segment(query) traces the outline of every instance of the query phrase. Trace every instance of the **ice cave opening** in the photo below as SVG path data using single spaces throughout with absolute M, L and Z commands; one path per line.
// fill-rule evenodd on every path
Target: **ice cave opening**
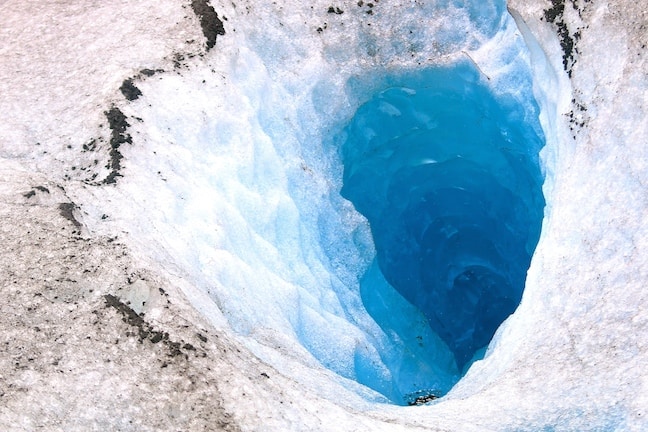
M 218 67 L 201 69 L 182 78 L 169 75 L 140 85 L 150 104 L 137 113 L 148 145 L 128 157 L 131 172 L 164 174 L 163 193 L 142 197 L 157 213 L 147 214 L 139 227 L 164 247 L 148 250 L 162 263 L 180 259 L 198 289 L 187 289 L 195 306 L 218 326 L 227 325 L 257 358 L 324 398 L 352 406 L 367 403 L 405 405 L 449 394 L 477 359 L 489 356 L 487 345 L 502 346 L 495 330 L 518 307 L 544 216 L 543 170 L 548 168 L 546 190 L 550 191 L 552 126 L 538 119 L 551 105 L 542 92 L 545 81 L 532 79 L 531 57 L 543 64 L 542 50 L 525 45 L 526 38 L 502 5 L 493 25 L 490 18 L 479 21 L 479 38 L 460 43 L 449 38 L 443 57 L 431 51 L 393 53 L 386 45 L 384 56 L 368 59 L 349 54 L 344 44 L 333 44 L 311 59 L 309 49 L 278 58 L 266 32 L 254 33 L 236 49 L 236 60 L 223 62 L 225 85 L 209 78 Z M 404 37 L 439 42 L 444 38 L 413 31 Z M 141 191 L 149 188 L 150 179 L 139 177 Z M 548 147 L 540 161 L 545 125 Z M 356 40 L 359 53 L 366 48 L 364 38 Z M 277 33 L 277 41 L 293 41 Z M 162 157 L 150 160 L 149 150 Z
M 386 333 L 395 335 L 406 347 L 401 356 L 383 360 L 391 372 L 392 383 L 400 399 L 394 403 L 412 403 L 416 398 L 443 395 L 460 379 L 474 361 L 481 359 L 497 328 L 519 305 L 531 259 L 540 235 L 545 203 L 542 189 L 543 179 L 538 155 L 545 142 L 537 117 L 531 120 L 521 107 L 498 100 L 482 74 L 471 61 L 461 61 L 452 65 L 405 73 L 387 80 L 389 86 L 374 94 L 358 110 L 337 138 L 344 167 L 342 194 L 369 221 L 377 257 L 362 278 L 360 286 L 363 305 Z M 418 315 L 404 314 L 391 308 L 384 289 L 386 282 L 421 313 L 434 335 L 419 333 Z M 371 363 L 356 359 L 356 380 L 380 392 L 384 385 Z

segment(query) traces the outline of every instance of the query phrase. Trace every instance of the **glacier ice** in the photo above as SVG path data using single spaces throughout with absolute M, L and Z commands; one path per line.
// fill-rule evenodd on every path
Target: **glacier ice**
M 223 18 L 228 32 L 206 56 L 195 52 L 200 31 L 174 0 L 130 2 L 104 9 L 84 0 L 73 11 L 54 2 L 33 7 L 1 0 L 4 63 L 1 68 L 3 179 L 12 178 L 10 202 L 23 202 L 15 191 L 41 184 L 65 186 L 66 198 L 78 204 L 78 217 L 93 235 L 117 236 L 138 262 L 177 285 L 223 337 L 222 352 L 210 351 L 209 366 L 191 374 L 221 387 L 222 400 L 207 390 L 196 407 L 210 407 L 206 393 L 224 403 L 244 430 L 394 430 L 415 428 L 451 430 L 645 430 L 647 384 L 643 366 L 646 361 L 646 199 L 646 82 L 640 2 L 575 1 L 564 10 L 568 30 L 582 34 L 571 79 L 562 70 L 560 44 L 551 25 L 541 19 L 549 2 L 509 1 L 513 22 L 503 2 L 372 2 L 373 7 L 339 4 L 344 14 L 327 14 L 328 2 L 211 2 Z M 529 125 L 539 117 L 546 140 L 539 165 L 544 176 L 545 217 L 520 306 L 497 330 L 490 344 L 466 372 L 455 367 L 455 355 L 440 338 L 423 312 L 388 283 L 377 260 L 371 223 L 338 193 L 347 186 L 339 132 L 377 95 L 422 88 L 402 81 L 408 73 L 471 63 L 495 100 L 520 109 Z M 28 383 L 29 392 L 4 391 L 10 412 L 0 410 L 0 419 L 31 418 L 59 425 L 118 424 L 108 412 L 122 405 L 150 420 L 156 411 L 145 407 L 179 406 L 166 412 L 194 416 L 177 394 L 162 392 L 143 401 L 141 384 L 131 373 L 103 379 L 118 369 L 106 368 L 102 356 L 112 352 L 92 343 L 97 355 L 91 379 L 42 374 L 31 368 L 3 375 L 16 382 Z M 102 133 L 98 126 L 114 103 L 128 118 L 133 145 L 123 145 L 123 176 L 115 187 L 95 188 L 79 183 L 81 163 L 103 158 L 101 151 L 78 154 L 77 147 Z M 184 334 L 193 339 L 191 322 L 203 322 L 181 308 L 161 309 L 147 302 L 145 319 L 163 326 L 188 329 Z M 398 401 L 413 390 L 453 388 L 434 404 L 413 409 L 377 402 Z M 143 96 L 127 103 L 118 92 L 119 83 L 143 66 L 167 70 L 136 84 Z M 94 408 L 68 395 L 101 385 Z M 17 173 L 8 157 L 44 174 L 30 179 Z M 150 359 L 147 345 L 118 345 L 117 352 L 136 353 Z M 110 249 L 98 252 L 108 275 L 124 270 L 110 267 Z M 183 49 L 197 54 L 176 67 L 171 59 Z M 33 36 L 32 15 L 49 31 Z M 57 216 L 33 205 L 25 215 Z M 173 375 L 167 367 L 153 374 L 164 383 Z M 96 23 L 108 33 L 87 33 L 87 23 Z M 26 348 L 34 341 L 28 331 L 18 337 Z M 437 160 L 427 156 L 413 162 L 428 166 Z M 384 105 L 385 115 L 398 115 L 394 108 Z M 117 285 L 120 279 L 108 277 L 104 285 Z M 72 328 L 70 341 L 82 334 Z M 7 250 L 22 250 L 19 241 Z M 173 304 L 185 304 L 171 293 Z
M 166 74 L 138 85 L 146 96 L 133 102 L 139 120 L 131 126 L 148 151 L 134 151 L 126 157 L 129 171 L 142 173 L 127 180 L 121 188 L 149 210 L 143 213 L 134 208 L 119 209 L 121 219 L 135 221 L 130 228 L 157 248 L 139 248 L 140 253 L 172 266 L 210 299 L 210 306 L 200 294 L 195 306 L 222 324 L 221 315 L 253 353 L 285 374 L 303 382 L 305 378 L 285 357 L 297 358 L 302 364 L 335 372 L 329 380 L 370 401 L 404 403 L 409 396 L 424 391 L 439 395 L 447 393 L 475 359 L 481 358 L 498 324 L 513 311 L 521 296 L 525 273 L 540 231 L 542 203 L 539 152 L 542 143 L 527 50 L 502 2 L 411 6 L 398 11 L 405 32 L 386 39 L 376 38 L 376 27 L 362 26 L 352 46 L 324 39 L 325 46 L 305 57 L 313 41 L 290 38 L 290 30 L 258 32 L 254 27 L 223 39 L 222 48 L 232 56 L 214 57 L 215 65 L 179 75 Z M 422 212 L 434 223 L 434 212 L 448 210 L 470 214 L 457 223 L 485 242 L 459 242 L 456 252 L 425 251 L 420 258 L 443 268 L 443 278 L 475 288 L 470 278 L 509 287 L 486 303 L 502 303 L 501 309 L 486 313 L 470 327 L 462 328 L 464 318 L 440 328 L 431 305 L 439 302 L 448 311 L 453 295 L 419 297 L 406 290 L 393 272 L 385 271 L 384 238 L 376 236 L 375 217 L 353 190 L 350 172 L 365 169 L 400 169 L 356 163 L 348 150 L 381 143 L 368 140 L 349 147 L 342 140 L 379 93 L 380 129 L 388 139 L 415 140 L 411 127 L 439 133 L 438 140 L 466 142 L 453 151 L 439 145 L 430 152 L 421 148 L 412 158 L 405 152 L 384 160 L 389 164 L 417 165 L 397 179 L 416 183 L 425 178 L 437 184 L 461 178 L 460 169 L 471 173 L 458 183 L 433 190 L 418 189 L 419 200 L 435 194 L 443 206 L 418 208 L 413 196 L 411 207 L 377 223 L 388 224 Z M 424 272 L 417 276 L 422 284 L 430 287 L 442 272 Z M 454 152 L 463 156 L 437 165 L 447 172 L 427 169 Z M 411 218 L 406 228 L 425 231 L 424 221 Z M 426 11 L 437 15 L 428 25 L 421 25 L 419 18 Z M 440 231 L 426 230 L 428 244 L 437 243 Z M 474 230 L 467 225 L 488 219 L 491 227 Z M 490 197 L 486 207 L 471 204 L 480 196 Z M 157 184 L 155 195 L 141 194 L 152 183 Z M 412 108 L 412 116 L 395 117 L 395 112 Z M 398 265 L 419 259 L 401 254 Z M 459 123 L 476 122 L 481 126 L 475 131 Z M 458 122 L 460 127 L 444 128 L 442 122 Z M 222 79 L 215 81 L 211 74 L 223 69 Z M 398 105 L 403 98 L 412 100 L 412 107 Z M 461 196 L 461 206 L 451 192 L 453 186 Z M 491 243 L 493 237 L 508 239 L 498 244 Z M 449 225 L 442 229 L 455 240 Z M 398 322 L 396 313 L 409 319 Z
M 231 58 L 214 57 L 222 63 L 179 76 L 168 74 L 140 84 L 146 100 L 134 102 L 139 120 L 133 128 L 156 158 L 143 151 L 128 155 L 129 170 L 142 172 L 121 186 L 151 210 L 141 215 L 136 209 L 120 209 L 124 220 L 140 220 L 133 229 L 158 247 L 140 251 L 157 261 L 171 263 L 211 299 L 212 305 L 196 304 L 200 310 L 218 309 L 235 332 L 257 356 L 288 375 L 304 382 L 304 375 L 287 366 L 286 355 L 314 368 L 323 366 L 336 374 L 330 379 L 371 401 L 404 403 L 407 396 L 422 391 L 445 395 L 475 359 L 480 358 L 499 323 L 512 312 L 520 299 L 525 273 L 540 231 L 542 203 L 539 152 L 542 143 L 527 50 L 502 2 L 435 8 L 438 18 L 425 27 L 418 22 L 422 6 L 412 5 L 401 12 L 403 22 L 412 30 L 385 40 L 373 39 L 374 27 L 360 27 L 356 46 L 332 43 L 304 57 L 312 41 L 292 40 L 287 33 L 250 31 L 223 39 L 223 49 L 233 53 Z M 350 171 L 372 168 L 350 160 L 343 138 L 378 93 L 382 95 L 380 127 L 391 141 L 402 134 L 402 143 L 418 136 L 400 128 L 434 131 L 440 140 L 467 141 L 460 149 L 417 150 L 417 155 L 397 154 L 387 163 L 417 165 L 397 180 L 418 182 L 417 175 L 440 183 L 461 177 L 457 170 L 468 169 L 472 178 L 443 189 L 417 191 L 421 195 L 437 194 L 443 208 L 469 212 L 460 225 L 490 218 L 491 227 L 472 231 L 485 243 L 465 242 L 456 251 L 438 255 L 440 267 L 458 264 L 442 277 L 469 286 L 471 278 L 510 287 L 489 301 L 502 303 L 502 309 L 483 314 L 474 337 L 468 336 L 476 327 L 461 329 L 461 319 L 448 328 L 440 328 L 430 306 L 434 301 L 449 306 L 453 296 L 416 297 L 384 267 L 385 255 L 373 226 L 375 218 L 353 191 Z M 464 203 L 491 196 L 486 209 L 450 207 L 457 199 L 446 191 L 455 187 Z M 401 123 L 397 121 L 398 100 L 413 100 L 412 115 Z M 437 209 L 412 207 L 401 210 L 402 221 L 414 213 L 425 213 L 433 222 Z M 459 152 L 463 156 L 441 164 L 448 173 L 427 169 L 448 157 L 445 150 Z M 443 122 L 477 122 L 481 128 L 442 127 Z M 158 184 L 156 195 L 140 195 L 151 182 Z M 433 272 L 420 274 L 420 282 L 431 286 Z M 426 230 L 417 221 L 413 218 L 407 229 Z M 226 71 L 216 83 L 211 76 L 217 68 Z M 424 234 L 431 244 L 438 242 L 432 229 Z M 506 243 L 490 244 L 491 236 L 507 238 Z M 428 251 L 421 256 L 431 264 L 436 252 Z M 451 31 L 450 23 L 471 32 Z M 378 310 L 382 302 L 389 302 L 388 312 Z M 395 259 L 407 263 L 411 258 L 403 254 Z M 398 314 L 409 319 L 401 322 L 393 318 Z M 355 147 L 379 143 L 367 140 Z M 226 97 L 211 96 L 225 90 Z M 423 43 L 433 37 L 434 46 Z M 413 105 L 431 105 L 424 110 Z
M 369 221 L 376 249 L 376 263 L 363 278 L 360 289 L 365 306 L 385 331 L 398 333 L 401 339 L 418 338 L 418 346 L 434 343 L 435 347 L 422 350 L 410 345 L 411 354 L 389 366 L 401 386 L 420 386 L 445 395 L 451 382 L 476 359 L 480 359 L 497 328 L 519 305 L 532 254 L 539 238 L 543 215 L 542 178 L 538 154 L 543 145 L 543 135 L 537 119 L 537 107 L 530 114 L 510 102 L 495 100 L 473 63 L 465 61 L 449 66 L 391 77 L 389 88 L 380 92 L 359 108 L 339 139 L 344 165 L 344 184 L 341 192 Z M 421 335 L 403 333 L 415 331 L 417 315 L 398 314 L 393 325 L 385 322 L 394 312 L 382 295 L 373 294 L 374 286 L 384 284 L 383 278 L 421 312 L 431 327 L 443 342 L 424 339 Z M 425 351 L 446 351 L 450 349 L 456 363 L 432 366 L 430 362 L 439 360 Z M 373 388 L 380 387 L 368 380 L 359 380 Z M 436 375 L 429 369 L 446 370 L 445 374 Z M 526 118 L 537 120 L 525 124 Z

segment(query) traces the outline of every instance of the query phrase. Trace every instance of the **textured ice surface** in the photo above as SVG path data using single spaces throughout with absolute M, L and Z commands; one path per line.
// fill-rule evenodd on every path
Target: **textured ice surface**
M 0 0 L 0 82 L 3 272 L 0 420 L 3 430 L 161 430 L 199 430 L 223 426 L 246 430 L 646 430 L 647 383 L 646 210 L 646 109 L 645 12 L 641 2 L 567 2 L 563 17 L 572 35 L 579 30 L 578 55 L 570 80 L 562 69 L 562 53 L 556 30 L 544 17 L 552 2 L 509 2 L 520 13 L 513 22 L 501 2 L 383 2 L 338 4 L 343 13 L 328 13 L 328 2 L 212 1 L 227 31 L 208 54 L 199 50 L 202 38 L 198 20 L 178 1 L 119 1 L 103 6 L 91 1 L 29 3 Z M 378 371 L 391 380 L 380 352 L 406 353 L 409 340 L 397 345 L 363 309 L 358 277 L 373 267 L 373 248 L 368 223 L 339 195 L 344 169 L 334 144 L 325 140 L 375 94 L 387 88 L 386 72 L 453 63 L 471 57 L 498 98 L 509 97 L 523 105 L 535 93 L 547 145 L 541 154 L 545 174 L 546 215 L 520 306 L 500 327 L 486 353 L 445 397 L 430 406 L 411 408 L 379 403 L 387 398 L 357 383 L 361 374 Z M 83 180 L 103 171 L 109 151 L 104 112 L 116 105 L 127 116 L 133 143 L 121 146 L 123 174 L 116 186 L 96 187 Z M 169 333 L 169 341 L 189 343 L 197 349 L 172 358 L 164 343 L 138 342 L 138 331 L 102 301 L 104 294 L 117 295 L 144 313 L 143 321 Z M 128 103 L 117 89 L 144 68 L 165 71 L 135 82 L 143 95 Z M 382 284 L 380 294 L 405 313 L 411 312 L 401 295 Z M 72 202 L 84 234 L 60 215 L 59 204 Z M 181 297 L 178 286 L 202 315 L 197 315 Z M 354 367 L 368 358 L 375 361 L 370 369 Z M 351 77 L 362 77 L 362 82 L 345 87 Z M 210 330 L 206 343 L 195 334 Z M 36 185 L 58 191 L 47 196 Z

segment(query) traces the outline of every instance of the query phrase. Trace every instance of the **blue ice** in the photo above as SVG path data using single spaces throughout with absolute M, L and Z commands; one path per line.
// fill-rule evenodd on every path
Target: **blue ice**
M 452 66 L 432 68 L 425 71 L 392 77 L 390 86 L 374 95 L 359 108 L 341 135 L 341 150 L 344 166 L 342 193 L 369 222 L 376 249 L 375 262 L 361 280 L 361 294 L 366 309 L 387 334 L 396 334 L 400 342 L 411 348 L 408 354 L 383 358 L 393 381 L 389 390 L 368 364 L 356 361 L 358 380 L 402 403 L 417 389 L 425 389 L 439 397 L 448 391 L 475 360 L 480 359 L 498 327 L 519 306 L 530 261 L 539 238 L 545 202 L 542 191 L 543 178 L 538 155 L 545 142 L 538 122 L 536 102 L 530 102 L 535 115 L 528 116 L 528 109 L 500 101 L 471 62 L 460 62 Z M 411 310 L 391 304 L 389 286 L 411 304 Z M 435 335 L 423 334 L 428 327 Z M 427 322 L 421 327 L 419 316 Z M 447 358 L 442 365 L 434 363 Z

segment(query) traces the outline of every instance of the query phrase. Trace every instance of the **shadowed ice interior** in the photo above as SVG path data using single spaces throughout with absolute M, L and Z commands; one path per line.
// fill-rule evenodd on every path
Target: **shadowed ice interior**
M 542 191 L 543 178 L 538 155 L 545 142 L 536 114 L 531 120 L 523 108 L 498 100 L 471 61 L 391 78 L 387 87 L 371 96 L 358 110 L 337 138 L 344 165 L 342 193 L 369 222 L 376 250 L 374 262 L 361 279 L 361 294 L 364 306 L 384 331 L 406 348 L 397 354 L 383 354 L 382 361 L 390 370 L 390 382 L 385 382 L 370 361 L 357 356 L 355 366 L 358 381 L 388 396 L 396 403 L 411 403 L 443 395 L 460 379 L 474 361 L 481 359 L 497 328 L 519 305 L 532 255 L 539 239 L 545 202 Z

